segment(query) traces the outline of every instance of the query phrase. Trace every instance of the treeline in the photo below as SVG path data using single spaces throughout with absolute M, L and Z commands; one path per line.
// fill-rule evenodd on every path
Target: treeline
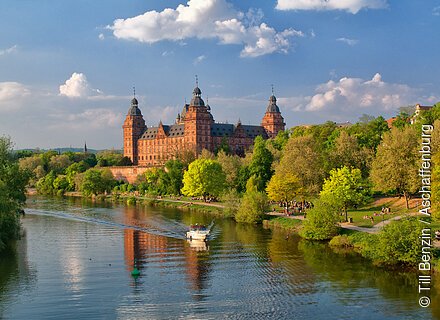
M 8 245 L 10 241 L 18 238 L 20 230 L 20 215 L 22 211 L 22 207 L 25 201 L 25 189 L 29 179 L 29 175 L 27 171 L 20 169 L 18 162 L 12 151 L 12 144 L 9 138 L 4 137 L 0 137 L 0 252 L 4 250 Z

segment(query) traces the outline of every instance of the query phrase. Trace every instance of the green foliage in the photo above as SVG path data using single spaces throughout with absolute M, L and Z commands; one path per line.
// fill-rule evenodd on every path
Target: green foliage
M 251 175 L 250 176 L 250 171 L 248 166 L 241 166 L 238 170 L 238 171 L 235 184 L 236 188 L 239 193 L 244 193 L 246 190 L 246 185 Z
M 220 152 L 222 152 L 228 155 L 232 153 L 232 151 L 228 143 L 228 141 L 226 137 L 223 137 L 221 141 L 221 144 L 215 148 L 214 154 L 216 155 Z
M 278 150 L 283 150 L 287 143 L 289 139 L 290 135 L 289 136 L 289 131 L 279 131 L 277 135 L 274 139 L 270 140 L 270 143 Z
M 440 221 L 440 153 L 436 153 L 432 158 L 433 163 L 434 167 L 432 171 L 431 199 L 432 209 L 432 216 L 434 220 Z
M 350 135 L 356 137 L 360 147 L 364 147 L 375 150 L 380 143 L 382 139 L 383 134 L 389 131 L 389 128 L 387 123 L 383 117 L 379 115 L 379 117 L 373 119 L 366 123 L 364 122 L 359 122 L 354 125 L 349 127 L 347 131 Z
M 138 190 L 143 194 L 147 193 L 153 195 L 163 195 L 167 194 L 170 189 L 174 189 L 174 186 L 170 186 L 170 178 L 163 168 L 153 168 L 144 173 L 144 181 L 138 185 Z
M 225 207 L 224 212 L 224 216 L 227 217 L 235 217 L 241 202 L 240 194 L 234 189 L 228 189 L 221 197 Z
M 277 173 L 273 175 L 267 186 L 266 190 L 270 200 L 277 201 L 282 201 L 287 202 L 295 200 L 297 196 L 301 193 L 301 186 L 298 178 L 290 173 L 284 174 Z
M 397 118 L 393 121 L 392 126 L 397 128 L 402 129 L 407 126 L 409 126 L 411 117 L 407 112 L 403 111 L 402 111 L 395 117 Z
M 268 199 L 266 193 L 257 191 L 251 188 L 251 190 L 246 191 L 241 201 L 240 205 L 236 214 L 235 218 L 237 222 L 246 223 L 261 223 L 265 215 L 265 213 L 269 211 Z
M 302 189 L 304 193 L 309 195 L 318 193 L 321 189 L 321 188 L 325 174 L 324 167 L 324 157 L 319 145 L 314 137 L 308 134 L 307 136 L 291 137 L 284 149 L 282 159 L 276 169 L 276 172 L 282 175 L 290 174 L 298 177 Z
M 404 194 L 407 204 L 407 208 L 410 208 L 408 203 L 409 195 L 417 190 L 420 184 L 418 173 L 419 165 L 419 151 L 418 136 L 416 130 L 412 127 L 406 127 L 403 129 L 393 128 L 390 132 L 385 134 L 382 142 L 377 150 L 376 157 L 373 161 L 370 176 L 376 190 L 386 192 L 395 190 L 400 194 Z
M 365 203 L 368 198 L 369 193 L 369 189 L 362 178 L 361 171 L 358 169 L 350 169 L 345 166 L 339 169 L 330 170 L 330 178 L 325 180 L 321 194 L 320 192 L 321 197 L 325 197 L 325 200 L 336 208 L 344 213 L 346 221 L 348 220 L 347 213 L 348 208 Z
M 380 264 L 394 265 L 398 264 L 413 267 L 417 267 L 418 263 L 422 262 L 420 256 L 422 252 L 420 236 L 422 235 L 422 230 L 424 225 L 415 219 L 405 219 L 398 221 L 394 221 L 387 225 L 376 235 L 357 233 L 349 236 L 350 241 L 357 250 L 364 256 Z M 429 229 L 426 231 L 429 237 Z
M 168 160 L 165 164 L 165 168 L 168 176 L 168 180 L 169 182 L 167 186 L 167 193 L 170 194 L 175 195 L 179 195 L 180 191 L 183 186 L 182 180 L 183 180 L 184 165 L 182 161 L 178 160 Z
M 320 199 L 315 202 L 314 208 L 307 211 L 307 215 L 299 234 L 302 238 L 313 240 L 325 240 L 330 239 L 335 236 L 338 232 L 339 228 L 337 224 L 339 220 L 338 210 L 333 204 L 328 202 L 324 199 Z
M 52 171 L 50 171 L 47 175 L 41 178 L 37 183 L 36 187 L 39 194 L 46 195 L 53 195 L 54 193 L 54 185 L 53 185 L 56 178 L 56 174 Z
M 89 167 L 87 163 L 83 160 L 79 162 L 71 164 L 65 171 L 66 173 L 66 179 L 69 185 L 67 189 L 65 190 L 71 191 L 75 190 L 75 178 L 78 173 L 81 173 L 86 171 Z
M 235 155 L 227 155 L 224 151 L 220 151 L 217 155 L 217 161 L 219 162 L 226 177 L 226 183 L 230 188 L 239 189 L 238 185 L 239 183 L 239 172 L 242 167 L 241 165 L 242 163 L 241 158 Z M 246 180 L 248 179 L 248 176 L 245 176 Z
M 110 171 L 106 170 L 92 169 L 88 169 L 84 174 L 82 181 L 81 188 L 82 193 L 86 196 L 97 195 L 106 192 L 110 192 L 113 188 L 116 182 L 113 177 Z
M 252 158 L 251 162 L 249 166 L 249 172 L 251 176 L 254 175 L 258 178 L 259 183 L 258 190 L 263 191 L 265 188 L 273 173 L 271 166 L 272 166 L 273 158 L 272 154 L 266 147 L 264 139 L 260 135 L 256 138 L 255 138 L 253 150 Z
M 106 150 L 100 152 L 96 155 L 97 163 L 97 165 L 101 167 L 112 166 L 117 166 L 126 165 L 128 159 L 124 159 L 124 158 L 123 154 L 119 151 L 113 150 Z
M 222 192 L 224 190 L 226 178 L 221 166 L 217 161 L 209 159 L 197 159 L 190 164 L 187 171 L 184 173 L 183 182 L 183 187 L 181 190 L 182 194 L 189 196 L 203 196 L 204 200 L 208 196 L 218 197 Z
M 54 171 L 56 175 L 57 174 L 64 174 L 66 169 L 72 164 L 72 162 L 67 155 L 56 155 L 52 157 L 51 157 L 49 161 L 48 170 L 50 171 Z
M 374 155 L 373 150 L 365 147 L 360 147 L 356 137 L 354 136 L 350 136 L 345 130 L 341 130 L 335 140 L 334 139 L 333 145 L 329 153 L 330 167 L 333 168 L 339 168 L 345 166 L 360 169 L 363 177 L 367 177 L 369 172 L 369 168 L 371 164 L 372 159 Z M 336 130 L 333 132 L 337 132 Z
M 22 207 L 26 199 L 25 194 L 25 189 L 30 177 L 30 173 L 28 171 L 20 169 L 19 165 L 12 152 L 12 144 L 9 138 L 4 137 L 0 137 L 0 251 L 5 248 L 5 247 L 10 240 L 18 238 L 19 235 L 20 223 L 18 212 Z

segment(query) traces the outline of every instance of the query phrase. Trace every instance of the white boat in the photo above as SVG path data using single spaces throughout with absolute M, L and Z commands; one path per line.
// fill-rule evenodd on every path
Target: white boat
M 190 230 L 186 233 L 186 238 L 192 240 L 206 240 L 210 233 L 210 229 L 208 228 L 204 225 L 195 224 L 190 226 Z

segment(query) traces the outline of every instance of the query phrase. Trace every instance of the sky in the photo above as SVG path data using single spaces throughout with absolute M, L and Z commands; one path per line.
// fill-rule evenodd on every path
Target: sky
M 277 101 L 288 128 L 302 124 L 315 124 L 329 121 L 354 123 L 364 114 L 389 118 L 398 112 L 399 107 L 416 104 L 429 105 L 440 101 L 440 1 L 386 0 L 259 0 L 249 1 L 215 0 L 166 1 L 153 0 L 1 0 L 0 5 L 0 135 L 10 136 L 17 148 L 31 148 L 82 147 L 85 141 L 90 149 L 122 148 L 122 125 L 133 95 L 133 86 L 147 125 L 155 126 L 160 122 L 171 125 L 186 101 L 190 101 L 197 74 L 203 100 L 208 101 L 216 122 L 260 124 L 273 88 Z

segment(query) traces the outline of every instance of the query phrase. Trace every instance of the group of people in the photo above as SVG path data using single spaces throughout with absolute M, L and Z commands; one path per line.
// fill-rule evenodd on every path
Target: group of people
M 368 215 L 363 216 L 363 219 L 366 220 L 371 220 L 371 221 L 374 225 L 374 217 L 383 215 L 387 214 L 391 214 L 391 208 L 389 207 L 382 207 L 381 212 L 382 213 L 378 213 L 374 212 L 372 216 L 368 216 Z
M 278 205 L 282 208 L 284 208 L 284 213 L 288 216 L 292 215 L 296 213 L 305 215 L 306 210 L 312 208 L 313 208 L 313 204 L 314 203 L 303 200 L 304 201 L 298 201 L 295 200 L 291 201 L 287 201 L 289 202 L 284 201 L 278 202 Z

